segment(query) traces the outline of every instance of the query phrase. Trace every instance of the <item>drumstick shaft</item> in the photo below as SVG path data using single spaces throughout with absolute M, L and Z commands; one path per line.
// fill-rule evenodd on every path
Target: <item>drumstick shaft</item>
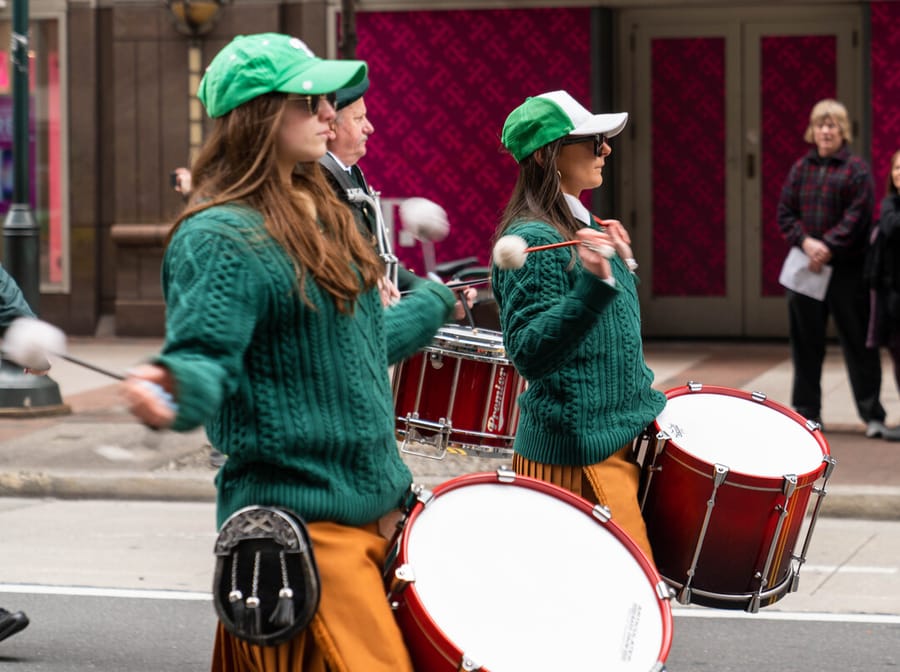
M 524 250 L 525 253 L 557 248 L 579 244 L 582 241 L 578 240 L 570 240 L 557 243 L 535 246 L 529 247 Z M 597 223 L 602 226 L 604 222 L 598 218 L 596 218 Z
M 491 281 L 490 277 L 483 277 L 470 280 L 465 280 L 451 281 L 444 283 L 447 288 L 452 290 L 485 284 L 489 283 Z M 411 290 L 404 290 L 400 292 L 401 296 L 412 293 L 415 290 L 409 289 Z
M 609 246 L 597 246 L 587 242 L 579 240 L 571 240 L 562 242 L 537 246 L 529 247 L 524 250 L 524 253 L 530 253 L 532 252 L 582 244 L 584 244 L 586 248 L 599 253 L 606 257 L 610 257 L 615 253 L 613 247 Z
M 570 240 L 556 243 L 527 247 L 523 252 L 528 253 L 538 251 L 559 248 L 572 245 L 581 244 L 581 240 Z

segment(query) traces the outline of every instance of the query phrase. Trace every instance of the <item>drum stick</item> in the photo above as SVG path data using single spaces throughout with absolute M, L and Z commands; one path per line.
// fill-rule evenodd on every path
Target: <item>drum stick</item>
M 476 286 L 489 283 L 490 281 L 490 277 L 483 277 L 470 280 L 460 281 L 452 281 L 445 283 L 441 283 L 450 290 L 455 290 L 472 286 Z M 412 293 L 414 290 L 411 289 L 407 290 L 400 291 L 401 296 Z
M 615 255 L 615 248 L 609 245 L 602 245 L 598 246 L 579 240 L 572 240 L 537 246 L 528 247 L 524 239 L 516 235 L 507 235 L 501 237 L 495 245 L 492 254 L 494 263 L 501 269 L 516 269 L 524 266 L 527 255 L 532 252 L 582 244 L 589 249 L 609 258 Z

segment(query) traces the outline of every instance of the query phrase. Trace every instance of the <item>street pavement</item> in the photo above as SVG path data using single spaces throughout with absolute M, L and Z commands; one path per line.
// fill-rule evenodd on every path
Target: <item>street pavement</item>
M 158 500 L 208 502 L 213 500 L 215 467 L 211 464 L 209 446 L 203 429 L 184 434 L 151 431 L 130 418 L 114 379 L 62 359 L 54 361 L 50 376 L 57 383 L 69 413 L 43 416 L 40 408 L 0 409 L 0 497 L 50 497 L 74 499 Z M 830 346 L 822 379 L 825 438 L 837 464 L 827 485 L 821 513 L 828 517 L 900 520 L 900 443 L 865 438 L 863 425 L 856 415 L 843 362 L 838 346 Z M 765 393 L 770 400 L 786 405 L 790 398 L 791 366 L 787 342 L 650 341 L 645 345 L 647 361 L 655 374 L 655 388 L 665 391 L 695 380 L 703 384 Z M 68 345 L 69 355 L 119 374 L 156 352 L 161 343 L 156 339 L 72 338 Z M 491 470 L 508 463 L 508 459 L 449 454 L 440 460 L 404 454 L 416 481 L 431 487 L 462 474 Z M 888 413 L 888 424 L 900 424 L 900 401 L 886 353 L 883 360 L 882 400 Z M 738 417 L 720 439 L 757 429 L 744 426 Z

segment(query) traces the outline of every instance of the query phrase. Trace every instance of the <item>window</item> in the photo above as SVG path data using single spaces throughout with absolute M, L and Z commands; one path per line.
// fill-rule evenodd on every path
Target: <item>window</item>
M 68 291 L 68 252 L 67 145 L 64 66 L 61 62 L 63 19 L 59 17 L 39 18 L 31 15 L 29 40 L 29 137 L 28 174 L 30 207 L 40 233 L 40 282 L 42 291 Z M 5 218 L 12 201 L 14 181 L 13 158 L 13 105 L 10 52 L 3 50 L 0 54 L 0 218 Z M 11 41 L 11 21 L 8 15 L 0 20 L 0 44 L 9 45 Z

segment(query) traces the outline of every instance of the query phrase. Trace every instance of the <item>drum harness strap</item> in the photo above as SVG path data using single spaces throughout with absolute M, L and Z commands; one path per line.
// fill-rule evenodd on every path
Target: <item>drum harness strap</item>
M 342 167 L 330 153 L 326 153 L 319 161 L 320 165 L 331 174 L 344 191 L 346 199 L 351 203 L 368 205 L 375 217 L 375 231 L 371 232 L 375 239 L 379 255 L 385 264 L 386 270 L 386 277 L 396 286 L 399 260 L 394 254 L 383 216 L 380 200 L 380 194 L 369 187 L 358 168 L 357 169 L 362 186 L 354 183 L 350 173 Z

